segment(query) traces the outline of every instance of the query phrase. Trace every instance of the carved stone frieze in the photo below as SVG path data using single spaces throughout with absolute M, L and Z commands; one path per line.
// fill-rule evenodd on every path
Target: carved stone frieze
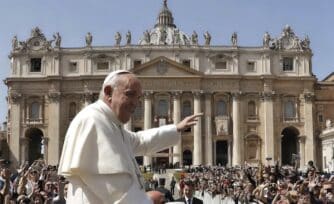
M 198 88 L 200 88 L 200 83 L 199 85 L 198 80 L 191 79 L 173 80 L 161 78 L 157 80 L 150 79 L 141 81 L 142 83 L 143 89 L 150 90 L 165 90 L 167 91 L 172 90 L 176 90 L 180 88 L 181 86 L 184 91 L 188 90 L 189 91 Z

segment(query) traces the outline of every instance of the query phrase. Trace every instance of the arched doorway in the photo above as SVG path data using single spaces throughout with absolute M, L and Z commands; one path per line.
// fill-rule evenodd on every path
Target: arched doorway
M 32 128 L 26 131 L 26 137 L 28 140 L 28 144 L 27 142 L 28 148 L 28 152 L 27 150 L 29 164 L 31 164 L 36 160 L 44 157 L 43 153 L 44 149 L 42 142 L 43 138 L 43 134 L 41 130 L 37 128 Z
M 184 151 L 183 152 L 183 164 L 186 165 L 192 165 L 192 152 L 190 150 L 186 150 Z
M 281 134 L 282 135 L 281 142 L 281 151 L 282 165 L 293 165 L 295 161 L 293 159 L 293 155 L 297 155 L 298 153 L 298 139 L 299 131 L 294 127 L 288 127 L 284 129 L 283 130 Z
M 226 165 L 228 162 L 228 142 L 225 140 L 221 140 L 223 141 L 217 141 L 216 144 L 216 165 L 219 165 L 226 166 Z

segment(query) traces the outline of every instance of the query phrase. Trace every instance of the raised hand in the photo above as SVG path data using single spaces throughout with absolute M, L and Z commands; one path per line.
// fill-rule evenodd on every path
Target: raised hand
M 199 117 L 203 116 L 203 113 L 199 113 L 197 114 L 193 114 L 195 115 L 188 116 L 185 118 L 180 122 L 176 125 L 177 129 L 179 132 L 190 127 L 194 126 L 197 122 Z

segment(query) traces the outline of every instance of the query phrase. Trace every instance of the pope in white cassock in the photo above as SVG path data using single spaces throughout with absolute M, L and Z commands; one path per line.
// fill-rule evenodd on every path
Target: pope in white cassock
M 114 203 L 121 204 L 150 204 L 157 201 L 150 194 L 146 194 L 143 187 L 143 182 L 141 174 L 134 156 L 149 154 L 177 144 L 180 139 L 180 132 L 184 129 L 196 124 L 197 118 L 203 114 L 194 115 L 187 117 L 182 121 L 176 125 L 168 125 L 139 132 L 134 133 L 124 129 L 123 125 L 128 122 L 131 116 L 134 112 L 142 94 L 141 84 L 134 74 L 125 70 L 119 70 L 109 74 L 104 81 L 100 95 L 100 100 L 88 106 L 78 113 L 71 123 L 67 132 L 59 165 L 59 174 L 65 176 L 70 182 L 68 189 L 67 204 L 109 204 Z

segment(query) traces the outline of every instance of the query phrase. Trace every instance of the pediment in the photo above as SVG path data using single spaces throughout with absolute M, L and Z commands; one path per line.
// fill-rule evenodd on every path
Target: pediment
M 177 62 L 167 58 L 163 56 L 161 56 L 152 60 L 130 70 L 134 73 L 139 76 L 152 77 L 195 77 L 195 78 L 203 76 L 203 73 L 199 71 L 193 69 Z
M 330 73 L 326 78 L 325 76 L 325 80 L 324 78 L 323 81 L 328 82 L 334 82 L 334 72 Z

